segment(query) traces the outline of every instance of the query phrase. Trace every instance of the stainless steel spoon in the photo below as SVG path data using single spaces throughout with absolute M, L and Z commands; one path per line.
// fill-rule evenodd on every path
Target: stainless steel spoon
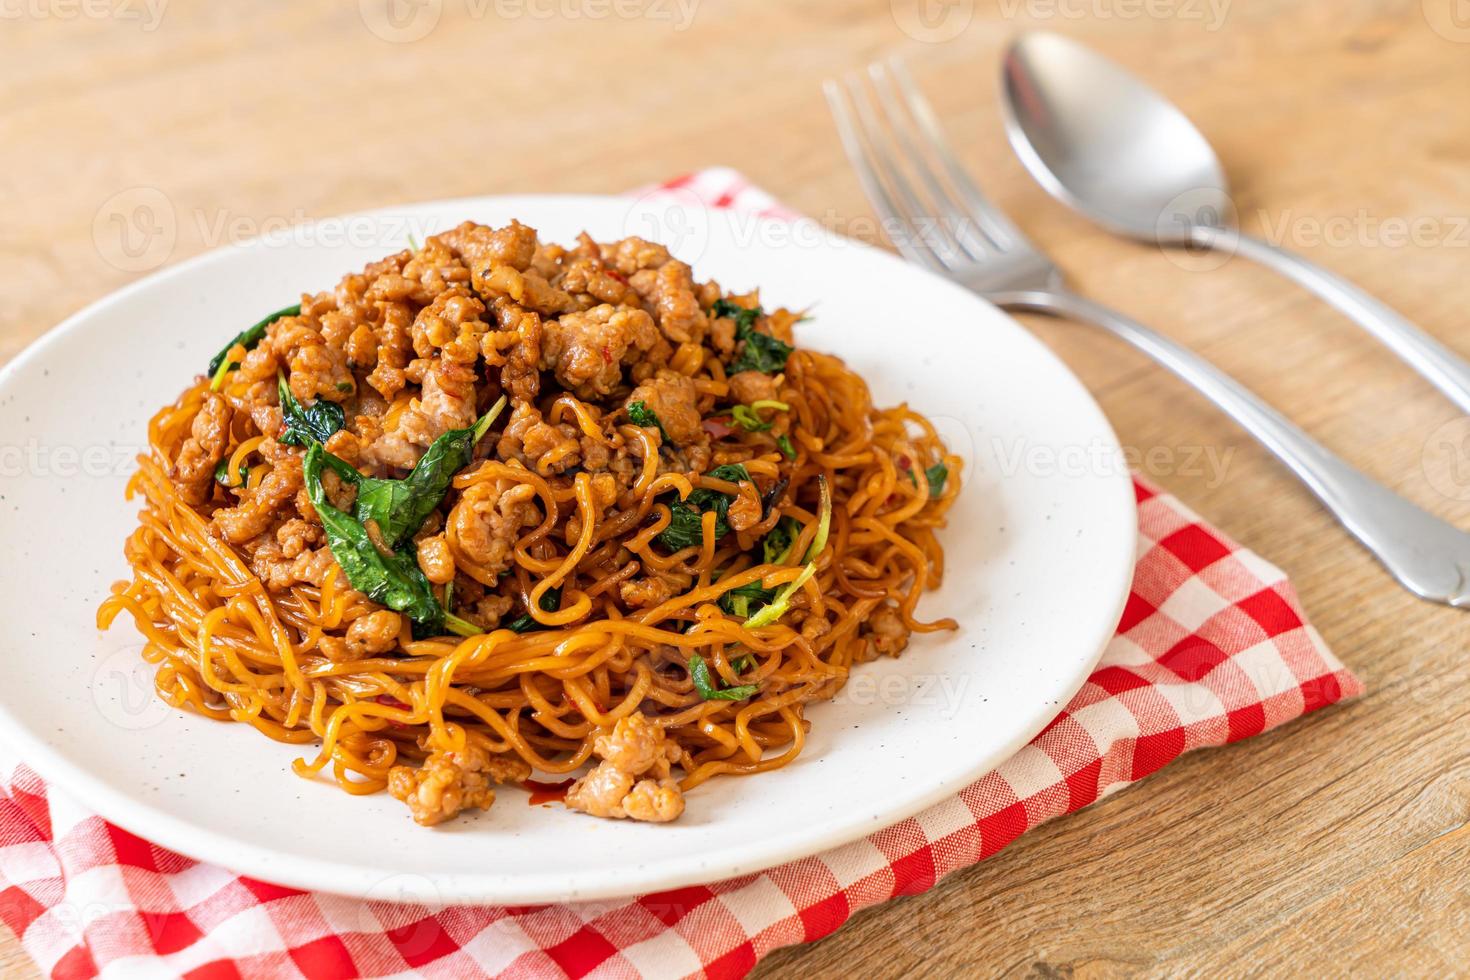
M 1024 34 L 1011 45 L 1004 62 L 1003 101 L 1008 137 L 1026 167 L 1049 193 L 1091 219 L 1123 235 L 1163 245 L 1204 247 L 1240 254 L 1277 270 L 1333 305 L 1380 340 L 1465 412 L 1470 413 L 1470 364 L 1383 303 L 1343 279 L 1268 242 L 1242 233 L 1227 223 L 1233 208 L 1220 162 L 1204 136 L 1175 106 L 1118 66 L 1080 44 L 1056 34 L 1039 32 Z
M 1230 377 L 1192 351 L 1124 315 L 1074 293 L 1065 284 L 1063 273 L 979 188 L 951 148 L 934 111 L 900 63 L 869 65 L 867 87 L 855 78 L 826 82 L 825 90 L 840 137 L 864 187 L 899 250 L 912 261 L 952 279 L 1005 309 L 1034 311 L 1094 324 L 1136 347 L 1198 389 L 1281 459 L 1402 584 L 1422 598 L 1470 609 L 1470 534 L 1432 515 L 1346 463 Z

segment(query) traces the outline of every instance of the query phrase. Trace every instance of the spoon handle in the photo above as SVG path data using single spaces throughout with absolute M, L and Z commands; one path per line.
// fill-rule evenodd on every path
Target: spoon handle
M 1428 380 L 1463 411 L 1470 415 L 1470 364 L 1391 308 L 1348 281 L 1295 254 L 1260 239 L 1240 233 L 1237 229 L 1197 225 L 1192 233 L 1196 244 L 1241 255 L 1272 268 L 1327 301 L 1372 334 Z
M 1064 290 L 989 292 L 986 297 L 1008 309 L 1047 313 L 1092 323 L 1123 339 L 1197 389 L 1275 454 L 1406 588 L 1423 598 L 1456 606 L 1470 605 L 1470 535 L 1437 518 L 1346 463 L 1210 362 L 1174 341 L 1113 310 Z

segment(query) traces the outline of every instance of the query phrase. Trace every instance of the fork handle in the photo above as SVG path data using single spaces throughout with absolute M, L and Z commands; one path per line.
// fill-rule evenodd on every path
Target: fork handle
M 1399 582 L 1420 597 L 1457 606 L 1470 604 L 1470 534 L 1440 520 L 1348 464 L 1214 365 L 1182 345 L 1109 308 L 1065 290 L 1046 291 L 1026 290 L 986 293 L 988 299 L 1005 308 L 1057 315 L 1092 323 L 1116 335 L 1149 356 L 1202 393 L 1275 454 L 1296 475 Z
M 1196 244 L 1244 256 L 1275 270 L 1328 302 L 1374 336 L 1428 380 L 1463 411 L 1470 414 L 1470 363 L 1388 306 L 1346 280 L 1295 254 L 1263 240 L 1242 233 L 1233 228 L 1197 225 L 1191 231 Z

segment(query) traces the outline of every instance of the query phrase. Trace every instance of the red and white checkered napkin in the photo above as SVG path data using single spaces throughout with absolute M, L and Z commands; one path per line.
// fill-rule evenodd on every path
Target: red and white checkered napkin
M 43 970 L 56 977 L 345 977 L 506 975 L 516 977 L 741 976 L 773 948 L 824 937 L 863 907 L 928 889 L 944 876 L 995 853 L 1030 828 L 1131 784 L 1192 749 L 1241 740 L 1362 691 L 1359 681 L 1336 660 L 1304 618 L 1283 573 L 1206 525 L 1173 498 L 1139 482 L 1139 559 L 1130 598 L 1115 636 L 1094 673 L 1064 711 L 1020 753 L 955 797 L 863 840 L 754 875 L 611 903 L 525 907 L 458 907 L 438 910 L 346 899 L 265 884 L 181 857 L 129 834 L 52 791 L 25 765 L 0 757 L 0 870 L 0 916 Z M 715 205 L 743 204 L 777 214 L 775 203 L 728 171 L 707 171 L 673 183 Z

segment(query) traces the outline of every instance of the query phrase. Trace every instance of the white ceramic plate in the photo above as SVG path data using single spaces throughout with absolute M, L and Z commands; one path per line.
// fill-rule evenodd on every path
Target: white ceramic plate
M 1093 400 L 1061 363 L 1017 324 L 973 295 L 882 252 L 804 225 L 793 228 L 716 211 L 606 198 L 536 196 L 446 201 L 324 222 L 210 253 L 137 283 L 69 319 L 0 372 L 0 550 L 3 559 L 0 735 L 51 782 L 121 826 L 168 848 L 277 883 L 355 896 L 435 902 L 518 903 L 616 897 L 748 873 L 841 844 L 905 818 L 955 792 L 1022 747 L 1080 687 L 1117 622 L 1131 577 L 1136 533 L 1133 495 L 1113 434 Z M 964 488 L 943 538 L 948 564 L 945 586 L 919 606 L 924 617 L 954 616 L 959 632 L 917 637 L 901 659 L 863 666 L 835 702 L 811 708 L 812 737 L 796 764 L 753 778 L 721 778 L 697 788 L 677 824 L 657 826 L 590 819 L 505 788 L 493 809 L 432 830 L 417 827 L 386 793 L 362 799 L 294 776 L 288 766 L 301 751 L 268 741 L 249 729 L 174 712 L 151 698 L 151 672 L 137 658 L 141 640 L 123 616 L 107 635 L 94 629 L 95 606 L 126 570 L 120 549 L 136 518 L 122 491 L 151 414 L 180 391 L 228 337 L 263 314 L 417 238 L 468 219 L 499 225 L 514 216 L 540 230 L 543 240 L 569 242 L 584 228 L 603 241 L 635 233 L 664 240 L 703 277 L 742 291 L 759 285 L 766 304 L 813 308 L 815 319 L 799 327 L 801 344 L 839 354 L 868 379 L 879 404 L 906 400 L 933 419 L 967 463 Z

